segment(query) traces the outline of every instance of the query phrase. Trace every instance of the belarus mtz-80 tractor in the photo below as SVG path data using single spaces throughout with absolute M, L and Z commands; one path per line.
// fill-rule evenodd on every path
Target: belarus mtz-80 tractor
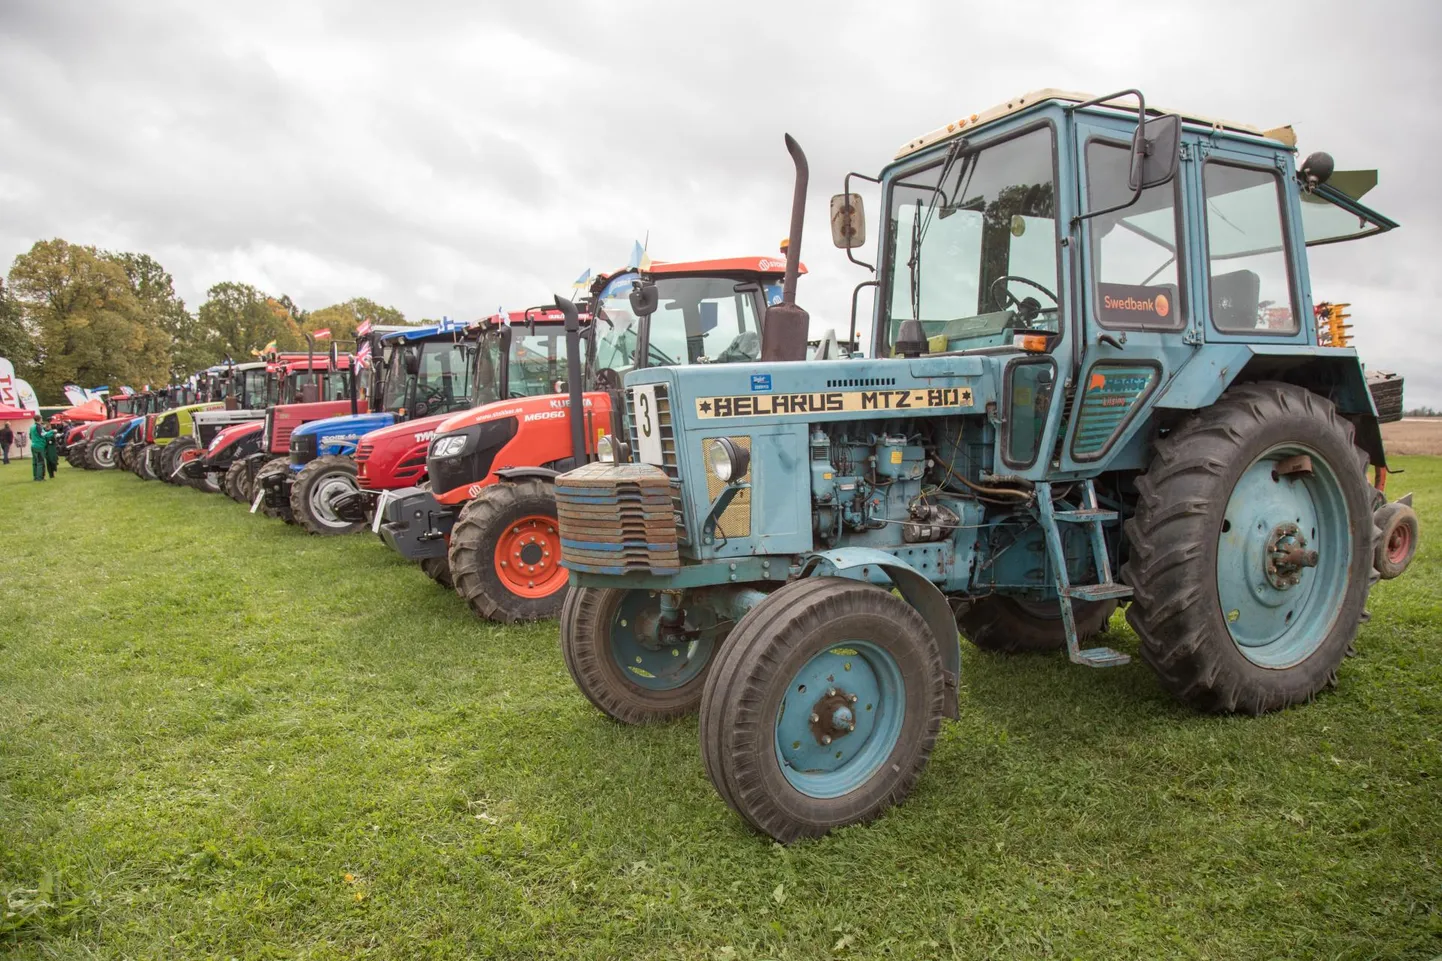
M 959 633 L 986 651 L 1064 651 L 1075 664 L 1102 669 L 1128 664 L 1128 654 L 1089 643 L 1123 601 L 1144 660 L 1174 697 L 1202 711 L 1256 714 L 1306 702 L 1331 685 L 1356 636 L 1372 581 L 1401 573 L 1416 546 L 1417 522 L 1407 500 L 1385 503 L 1387 463 L 1362 365 L 1353 349 L 1318 347 L 1305 246 L 1366 236 L 1395 226 L 1328 182 L 1332 159 L 1315 153 L 1296 170 L 1291 133 L 1147 110 L 1137 90 L 1098 99 L 1046 90 L 962 119 L 906 144 L 878 178 L 883 206 L 871 359 L 800 363 L 807 322 L 788 271 L 785 300 L 768 313 L 760 364 L 647 369 L 628 375 L 629 454 L 556 478 L 563 561 L 574 580 L 561 620 L 563 656 L 578 686 L 604 713 L 633 724 L 699 710 L 703 766 L 720 795 L 749 824 L 782 843 L 874 817 L 905 797 L 924 769 L 943 718 L 958 716 Z M 865 243 L 861 198 L 848 192 L 832 200 L 833 239 L 849 250 Z M 787 137 L 798 171 L 790 257 L 800 250 L 805 158 Z
M 437 427 L 426 463 L 430 489 L 388 494 L 380 532 L 404 556 L 421 561 L 430 576 L 452 585 L 479 617 L 506 622 L 554 616 L 564 599 L 568 575 L 558 564 L 559 548 L 552 483 L 558 472 L 587 461 L 600 432 L 617 429 L 612 419 L 621 415 L 612 398 L 625 371 L 654 364 L 753 362 L 758 356 L 766 285 L 781 278 L 785 263 L 778 258 L 741 257 L 706 261 L 654 262 L 643 270 L 628 269 L 597 278 L 590 288 L 591 320 L 581 328 L 584 352 L 566 383 L 575 385 L 568 398 L 549 388 L 570 356 L 556 330 L 541 349 L 513 350 L 509 368 L 509 399 L 459 414 Z M 649 301 L 632 301 L 638 287 L 648 288 Z M 581 421 L 569 416 L 572 408 L 585 411 Z M 519 399 L 532 392 L 550 394 Z
M 365 518 L 341 517 L 335 502 L 359 490 L 355 452 L 361 436 L 401 421 L 411 423 L 416 431 L 427 431 L 449 414 L 473 406 L 470 383 L 475 340 L 469 324 L 446 320 L 439 324 L 390 331 L 375 339 L 369 356 L 375 357 L 368 397 L 370 411 L 311 421 L 296 429 L 290 436 L 289 471 L 270 476 L 273 489 L 265 496 L 286 500 L 297 523 L 313 534 L 346 534 L 364 530 Z

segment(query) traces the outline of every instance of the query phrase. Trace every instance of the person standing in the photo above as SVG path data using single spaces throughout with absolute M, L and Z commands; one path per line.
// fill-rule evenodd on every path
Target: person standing
M 44 428 L 38 412 L 29 430 L 29 440 L 31 449 L 33 481 L 45 481 L 46 471 L 46 463 L 47 433 Z
M 45 462 L 49 478 L 54 480 L 58 466 L 59 450 L 59 441 L 56 428 L 52 425 L 45 432 L 46 443 L 45 456 Z
M 0 456 L 3 456 L 3 465 L 9 465 L 9 458 L 10 446 L 14 443 L 15 435 L 8 422 L 0 423 Z

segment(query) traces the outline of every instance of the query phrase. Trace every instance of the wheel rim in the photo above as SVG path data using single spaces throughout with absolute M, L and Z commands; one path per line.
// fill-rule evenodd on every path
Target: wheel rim
M 508 525 L 498 538 L 494 558 L 496 575 L 508 591 L 525 598 L 541 598 L 549 596 L 565 586 L 568 574 L 560 564 L 560 541 L 555 518 L 543 515 L 532 515 Z
M 1398 522 L 1389 536 L 1387 547 L 1387 556 L 1389 561 L 1394 564 L 1400 564 L 1406 561 L 1411 548 L 1411 533 L 1407 525 Z
M 662 643 L 657 640 L 660 615 L 659 600 L 649 590 L 634 590 L 626 593 L 612 618 L 610 626 L 610 649 L 614 661 L 631 683 L 650 691 L 667 691 L 677 689 L 691 682 L 703 672 L 714 650 L 714 639 L 709 636 L 703 638 L 689 637 L 676 644 Z
M 1218 594 L 1222 615 L 1234 644 L 1246 658 L 1259 666 L 1276 669 L 1293 666 L 1313 654 L 1330 631 L 1348 583 L 1353 547 L 1349 514 L 1344 493 L 1336 474 L 1317 452 L 1297 446 L 1281 446 L 1265 452 L 1242 473 L 1230 496 L 1219 536 L 1217 560 Z M 1297 457 L 1309 457 L 1312 470 L 1286 473 L 1287 461 Z
M 354 491 L 358 489 L 355 479 L 346 472 L 338 470 L 324 475 L 312 485 L 310 497 L 310 507 L 315 518 L 330 527 L 349 527 L 353 524 L 339 517 L 332 505 L 335 498 Z
M 806 796 L 832 799 L 853 791 L 869 780 L 891 755 L 899 739 L 905 712 L 905 687 L 900 667 L 890 653 L 870 642 L 849 640 L 814 655 L 791 679 L 776 714 L 775 749 L 781 771 L 791 785 Z

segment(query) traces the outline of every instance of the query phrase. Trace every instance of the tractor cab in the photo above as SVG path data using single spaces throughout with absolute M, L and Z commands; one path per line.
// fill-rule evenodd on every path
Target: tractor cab
M 875 286 L 870 358 L 806 361 L 806 314 L 793 298 L 808 168 L 798 143 L 786 138 L 798 171 L 784 297 L 768 308 L 757 360 L 630 370 L 624 381 L 630 424 L 603 446 L 610 456 L 555 478 L 560 550 L 572 590 L 560 623 L 564 656 L 580 689 L 603 713 L 632 724 L 698 711 L 707 772 L 734 811 L 782 843 L 874 817 L 903 797 L 920 776 L 943 717 L 958 717 L 959 635 L 988 652 L 1065 652 L 1072 664 L 1101 669 L 1129 664 L 1132 654 L 1096 643 L 1122 603 L 1144 659 L 1172 695 L 1202 711 L 1260 713 L 1307 702 L 1330 685 L 1357 636 L 1372 581 L 1400 575 L 1416 550 L 1418 524 L 1408 497 L 1386 503 L 1386 462 L 1375 408 L 1356 350 L 1336 343 L 1337 316 L 1313 302 L 1305 246 L 1377 235 L 1396 225 L 1358 201 L 1374 174 L 1336 172 L 1327 153 L 1298 160 L 1291 128 L 1270 129 L 1150 108 L 1136 89 L 1098 98 L 1047 89 L 959 119 L 907 143 L 877 176 L 852 174 L 830 207 L 833 242 L 853 254 L 867 243 L 864 206 L 850 179 L 880 185 L 879 245 L 865 286 Z

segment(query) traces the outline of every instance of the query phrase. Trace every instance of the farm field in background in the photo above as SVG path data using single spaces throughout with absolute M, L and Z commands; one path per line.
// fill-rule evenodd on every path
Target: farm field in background
M 945 723 L 929 768 L 911 799 L 876 822 L 785 849 L 748 831 L 715 794 L 701 769 L 695 720 L 638 730 L 607 722 L 573 687 L 558 652 L 555 621 L 513 628 L 476 621 L 462 603 L 366 535 L 324 540 L 252 515 L 225 497 L 61 466 L 57 482 L 31 483 L 28 462 L 0 469 L 0 534 L 8 555 L 0 586 L 0 952 L 17 959 L 104 957 L 781 959 L 842 958 L 1435 958 L 1442 948 L 1442 550 L 1442 458 L 1400 457 L 1388 493 L 1416 492 L 1423 548 L 1403 579 L 1381 583 L 1338 687 L 1307 707 L 1255 719 L 1199 717 L 1166 698 L 1143 663 L 1092 672 L 1055 657 L 994 657 L 963 644 L 961 720 Z M 1389 444 L 1442 444 L 1442 421 L 1387 425 Z M 1117 615 L 1107 644 L 1134 654 L 1137 641 Z
M 1442 455 L 1442 417 L 1433 418 L 1408 417 L 1382 426 L 1382 433 L 1389 456 L 1396 455 Z

